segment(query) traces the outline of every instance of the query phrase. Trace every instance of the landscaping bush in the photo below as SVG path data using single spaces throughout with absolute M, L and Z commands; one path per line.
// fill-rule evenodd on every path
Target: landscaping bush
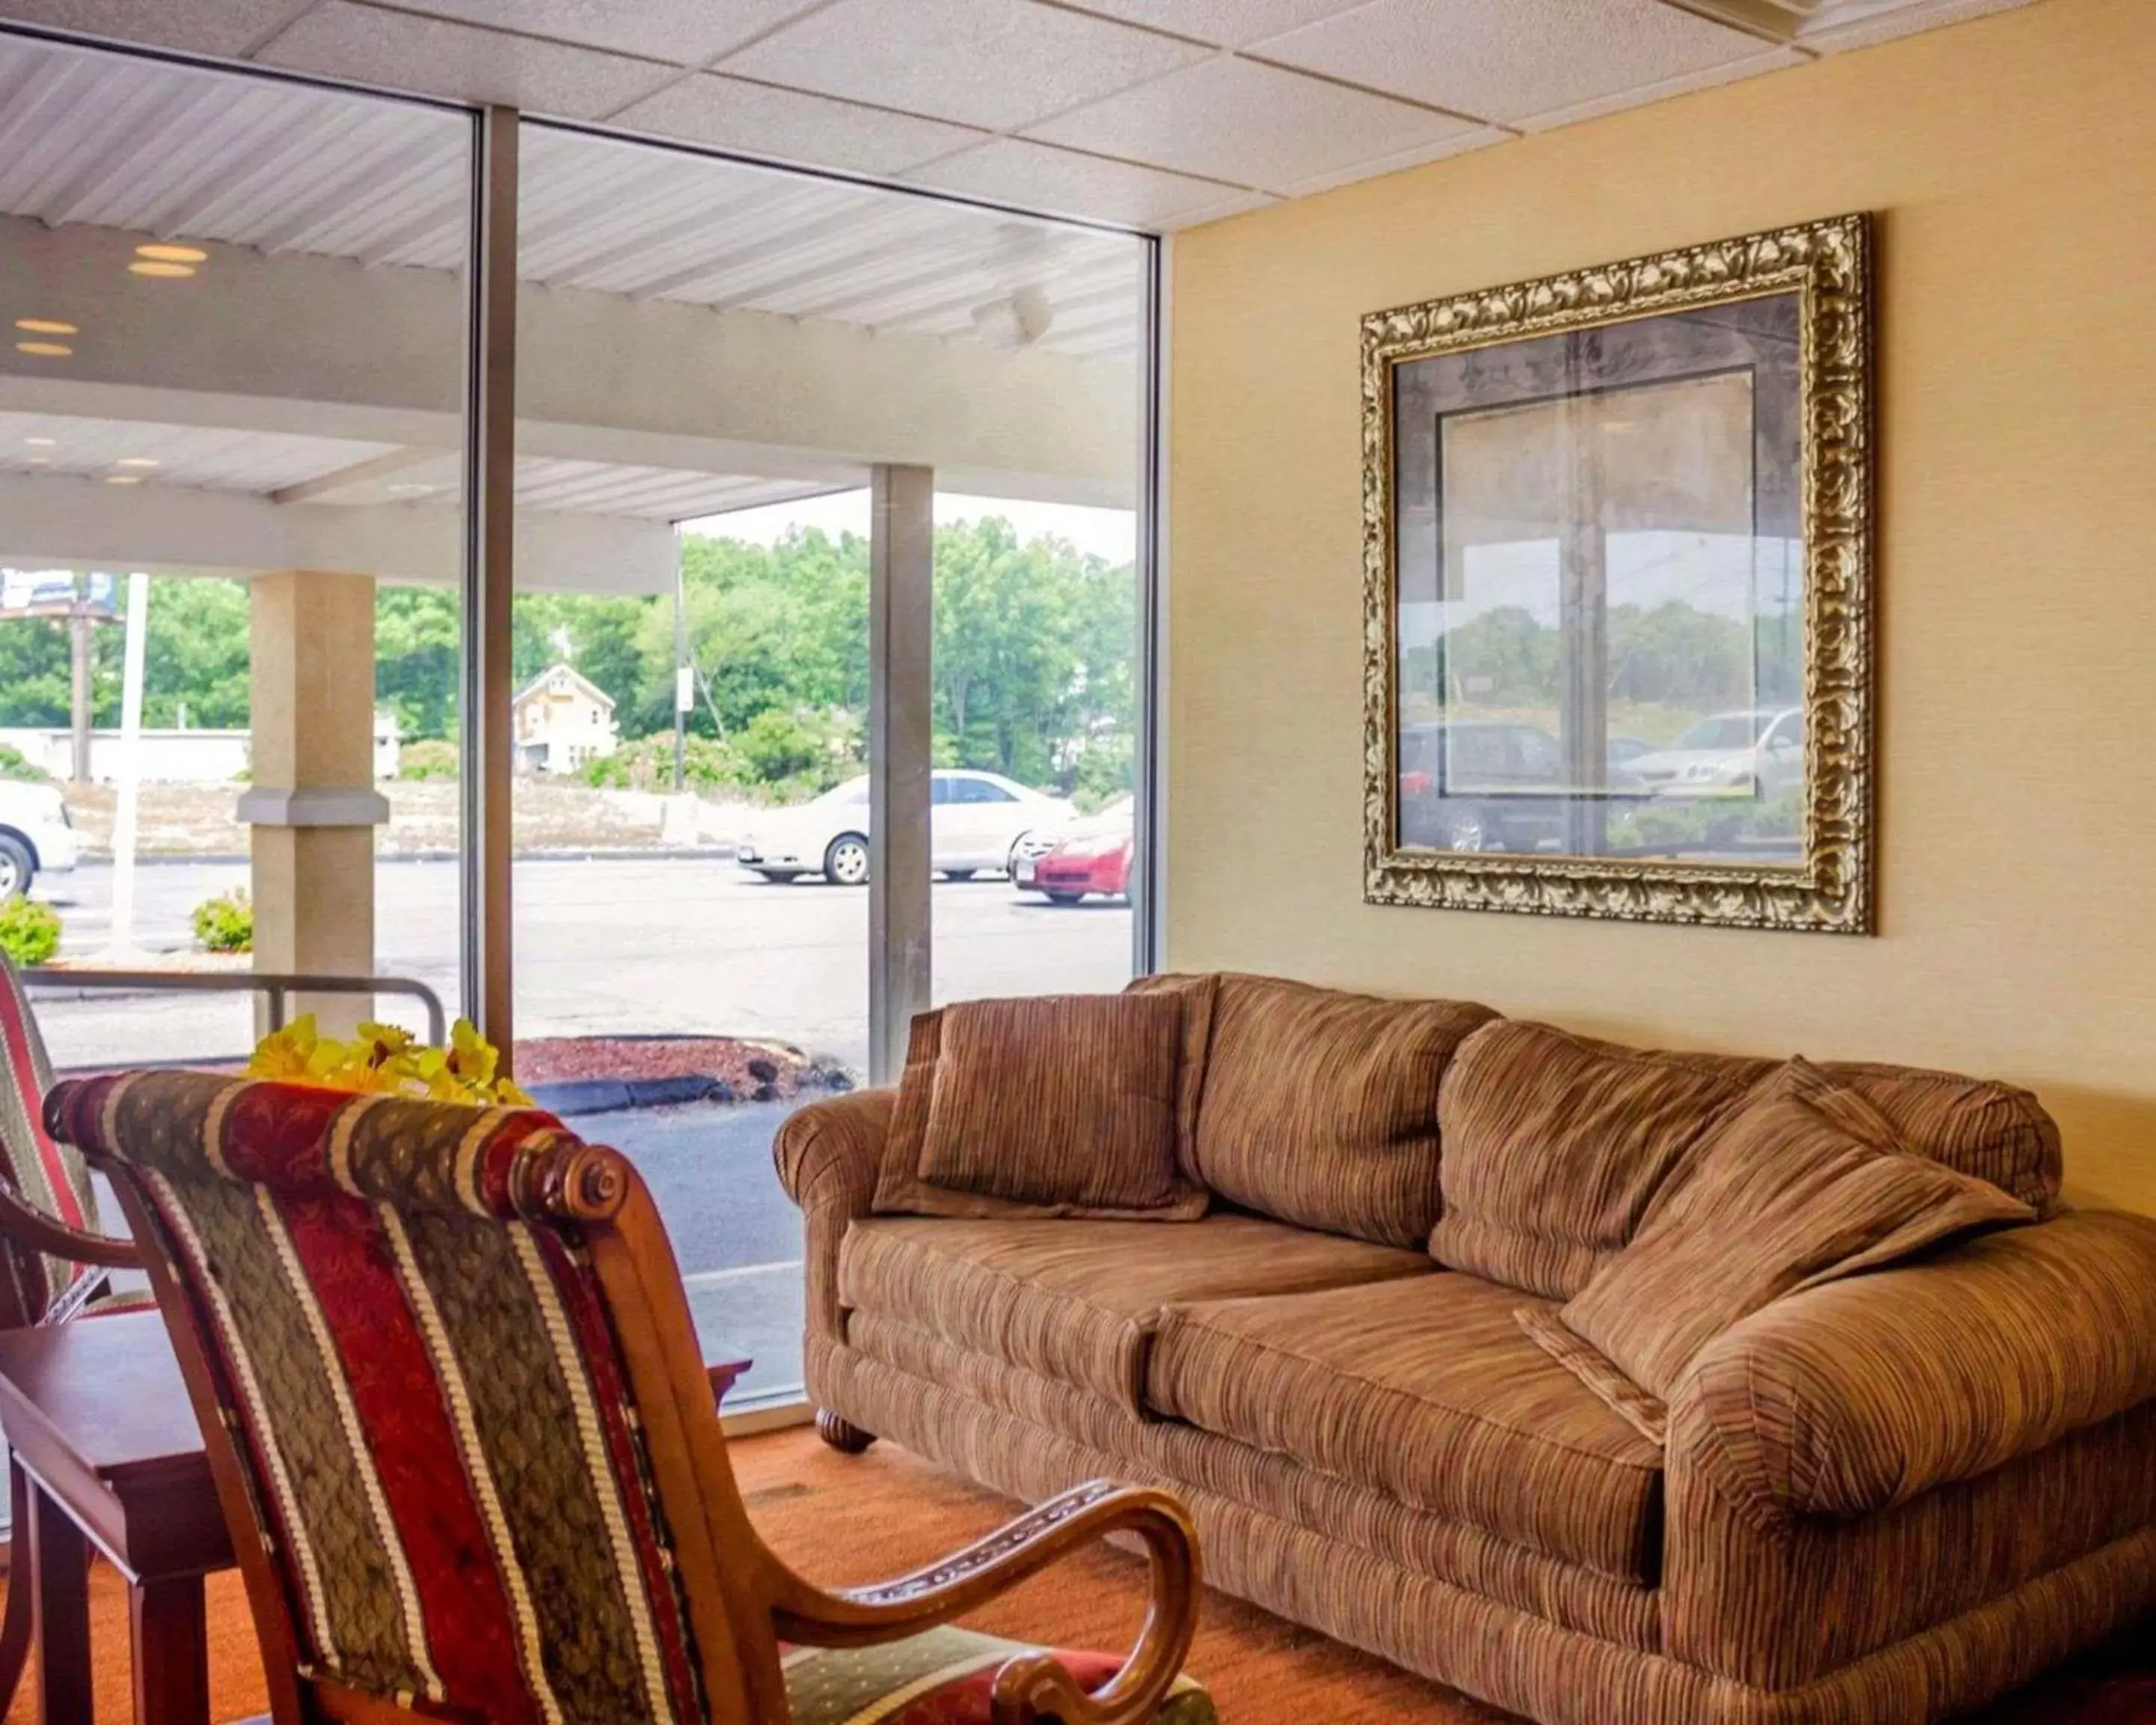
M 49 782 L 50 775 L 32 763 L 20 751 L 11 746 L 0 745 L 0 779 L 39 783 Z
M 585 766 L 583 775 L 585 783 L 596 788 L 666 793 L 673 788 L 673 741 L 670 735 L 655 735 L 622 743 L 612 755 L 596 757 Z M 729 746 L 706 737 L 690 736 L 685 741 L 684 778 L 686 788 L 694 792 L 708 792 L 737 786 L 742 779 L 741 763 Z
M 63 926 L 61 917 L 48 906 L 18 895 L 0 904 L 0 948 L 18 968 L 46 963 L 59 952 Z
M 228 893 L 211 898 L 197 906 L 192 913 L 192 927 L 198 942 L 208 952 L 223 953 L 246 953 L 253 951 L 254 928 L 251 898 L 245 888 L 238 888 Z
M 439 739 L 420 739 L 401 747 L 397 778 L 405 781 L 455 780 L 459 773 L 459 751 L 456 742 Z

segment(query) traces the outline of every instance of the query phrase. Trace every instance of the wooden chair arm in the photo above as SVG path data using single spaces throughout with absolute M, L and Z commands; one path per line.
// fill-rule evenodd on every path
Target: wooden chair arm
M 1142 1627 L 1129 1656 L 1111 1680 L 1089 1695 L 1050 1653 L 1034 1652 L 1010 1660 L 997 1672 L 992 1697 L 993 1725 L 1030 1725 L 1051 1718 L 1069 1725 L 1142 1725 L 1152 1717 L 1184 1664 L 1194 1636 L 1201 1592 L 1196 1533 L 1181 1502 L 1167 1492 L 1095 1481 L 1060 1495 L 933 1566 L 875 1586 L 826 1593 L 788 1574 L 773 1617 L 780 1639 L 804 1645 L 851 1648 L 901 1638 L 935 1627 L 983 1604 L 1086 1544 L 1121 1531 L 1136 1533 L 1147 1547 L 1150 1564 L 1147 1609 Z
M 0 1234 L 18 1245 L 71 1261 L 112 1268 L 138 1269 L 143 1266 L 140 1250 L 133 1240 L 78 1231 L 28 1204 L 4 1184 L 0 1184 Z

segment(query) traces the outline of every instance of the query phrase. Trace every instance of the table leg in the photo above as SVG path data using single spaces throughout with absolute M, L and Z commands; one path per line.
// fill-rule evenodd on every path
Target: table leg
M 129 1589 L 134 1678 L 134 1717 L 137 1725 L 208 1725 L 208 1666 L 204 1592 L 201 1578 L 138 1581 Z
M 90 1725 L 93 1718 L 88 1588 L 90 1552 L 86 1538 L 60 1506 L 34 1481 L 30 1493 L 31 1573 L 34 1579 L 33 1638 L 38 1653 L 39 1725 Z

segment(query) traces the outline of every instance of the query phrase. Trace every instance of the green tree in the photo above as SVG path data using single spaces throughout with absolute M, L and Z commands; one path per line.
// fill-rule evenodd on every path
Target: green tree
M 376 597 L 376 688 L 377 702 L 394 713 L 403 737 L 453 740 L 456 737 L 459 703 L 461 617 L 457 594 L 441 588 L 379 586 Z

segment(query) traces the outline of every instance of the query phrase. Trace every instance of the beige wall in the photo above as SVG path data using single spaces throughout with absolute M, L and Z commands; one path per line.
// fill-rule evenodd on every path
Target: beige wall
M 1179 235 L 1174 244 L 1172 352 L 1168 957 L 1176 966 L 1255 968 L 1385 991 L 1456 994 L 1626 1040 L 1941 1064 L 2030 1083 L 2063 1122 L 2075 1194 L 2156 1210 L 2156 4 L 2150 0 L 2040 0 L 2030 8 L 1525 141 Z M 1358 316 L 1367 310 L 1860 208 L 1881 213 L 1881 918 L 1876 940 L 1591 923 L 1371 906 L 1361 901 Z

